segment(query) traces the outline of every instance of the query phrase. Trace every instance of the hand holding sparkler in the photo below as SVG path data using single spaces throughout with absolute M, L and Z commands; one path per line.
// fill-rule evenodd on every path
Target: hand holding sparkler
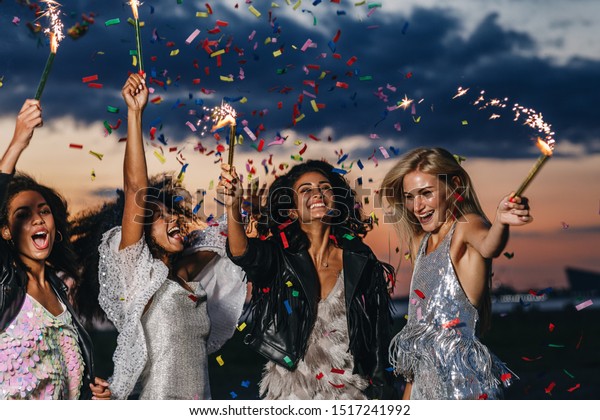
M 508 226 L 521 226 L 532 222 L 533 218 L 530 213 L 529 202 L 528 198 L 517 196 L 512 194 L 503 198 L 497 210 L 496 219 L 501 225 Z
M 60 4 L 53 0 L 42 0 L 47 6 L 47 10 L 41 15 L 47 17 L 50 21 L 50 27 L 44 30 L 44 33 L 48 34 L 50 41 L 50 53 L 46 63 L 34 99 L 39 100 L 42 94 L 56 54 L 60 42 L 64 37 L 62 30 L 63 30 L 63 25 L 59 17 L 60 10 L 59 9 Z

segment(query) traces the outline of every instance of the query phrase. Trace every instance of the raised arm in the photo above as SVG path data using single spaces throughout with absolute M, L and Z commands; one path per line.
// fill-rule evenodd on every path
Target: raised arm
M 495 219 L 491 226 L 487 225 L 479 216 L 471 215 L 466 216 L 468 223 L 465 230 L 465 241 L 475 248 L 484 258 L 494 258 L 499 256 L 506 246 L 509 236 L 509 226 L 521 226 L 530 223 L 533 219 L 529 212 L 528 198 L 516 197 L 509 195 L 502 199 L 497 209 Z
M 147 193 L 148 182 L 147 169 L 142 134 L 142 115 L 148 100 L 148 90 L 143 77 L 138 74 L 131 74 L 122 89 L 122 95 L 128 107 L 128 123 L 127 138 L 123 169 L 125 202 L 122 223 L 122 235 L 119 249 L 123 249 L 139 241 L 143 234 L 143 223 L 145 212 L 145 197 Z
M 248 242 L 240 209 L 242 200 L 242 186 L 234 167 L 230 169 L 229 164 L 222 164 L 221 180 L 219 184 L 224 194 L 224 203 L 226 207 L 228 222 L 228 235 L 229 249 L 233 257 L 243 255 L 246 250 Z
M 32 99 L 27 99 L 24 103 L 17 117 L 14 133 L 11 141 L 0 161 L 0 173 L 6 173 L 10 174 L 14 171 L 21 154 L 28 146 L 33 135 L 34 129 L 42 125 L 42 110 L 39 101 Z

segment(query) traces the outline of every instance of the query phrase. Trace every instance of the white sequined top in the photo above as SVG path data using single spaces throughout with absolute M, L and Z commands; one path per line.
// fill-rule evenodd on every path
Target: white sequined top
M 159 260 L 153 258 L 143 236 L 136 244 L 119 251 L 121 228 L 117 226 L 104 234 L 99 249 L 100 257 L 99 270 L 100 286 L 99 301 L 102 308 L 118 330 L 117 347 L 113 356 L 114 372 L 109 381 L 113 398 L 125 399 L 129 396 L 149 361 L 148 337 L 142 321 L 144 310 L 151 297 L 155 296 L 162 300 L 165 290 L 156 295 L 160 288 L 172 289 L 168 277 L 168 268 Z M 231 263 L 225 254 L 225 236 L 221 233 L 227 229 L 225 218 L 211 224 L 205 231 L 194 233 L 188 252 L 208 250 L 218 254 L 194 280 L 199 282 L 197 294 L 207 293 L 206 308 L 210 322 L 210 335 L 206 338 L 206 354 L 216 351 L 233 333 L 244 304 L 246 289 L 241 269 Z M 168 394 L 145 394 L 143 388 L 141 396 L 152 395 L 151 398 L 204 398 L 207 394 L 195 391 L 193 395 L 177 395 L 177 384 L 170 384 Z M 192 347 L 200 345 L 197 341 L 198 330 L 185 336 L 188 340 L 171 344 L 184 350 L 187 355 L 198 354 Z M 205 370 L 207 362 L 206 357 L 184 365 L 185 369 Z M 169 322 L 177 310 L 161 310 L 160 314 L 164 317 L 163 327 L 169 328 Z M 190 385 L 192 389 L 209 388 L 207 384 Z M 159 358 L 152 358 L 151 363 L 161 363 Z M 173 295 L 164 299 L 173 303 Z M 180 285 L 174 284 L 184 292 Z

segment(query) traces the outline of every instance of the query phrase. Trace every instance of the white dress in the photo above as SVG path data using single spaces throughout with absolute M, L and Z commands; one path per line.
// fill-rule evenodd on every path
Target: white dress
M 136 244 L 119 251 L 122 227 L 116 227 L 104 233 L 99 249 L 100 255 L 99 272 L 100 286 L 99 301 L 102 308 L 118 330 L 117 347 L 113 356 L 114 372 L 109 381 L 113 398 L 126 399 L 131 393 L 139 378 L 142 383 L 141 397 L 155 399 L 189 399 L 210 397 L 208 382 L 206 355 L 218 350 L 233 333 L 244 304 L 246 289 L 241 269 L 231 263 L 225 254 L 225 242 L 226 220 L 223 218 L 203 231 L 193 231 L 187 253 L 202 250 L 217 252 L 217 257 L 193 280 L 198 282 L 193 296 L 179 285 L 168 279 L 168 268 L 159 260 L 153 258 L 143 236 Z M 191 378 L 184 386 L 176 380 L 177 372 L 166 373 L 169 368 L 181 370 L 180 375 L 187 375 L 193 370 Z M 185 314 L 193 318 L 185 322 L 178 319 Z M 145 315 L 144 310 L 151 297 L 153 301 Z M 179 337 L 177 342 L 168 342 L 175 336 Z

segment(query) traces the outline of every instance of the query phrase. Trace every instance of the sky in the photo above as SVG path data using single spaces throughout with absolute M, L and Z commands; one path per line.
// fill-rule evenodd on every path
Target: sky
M 140 12 L 143 59 L 152 91 L 143 124 L 150 173 L 177 172 L 187 163 L 184 181 L 189 190 L 205 189 L 204 214 L 222 211 L 213 197 L 219 171 L 217 145 L 228 146 L 224 131 L 220 140 L 202 131 L 203 107 L 217 107 L 225 97 L 238 111 L 238 133 L 244 141 L 236 147 L 235 163 L 243 172 L 268 181 L 302 159 L 325 159 L 344 171 L 363 197 L 367 214 L 374 210 L 381 222 L 366 238 L 380 259 L 398 264 L 403 253 L 392 226 L 384 224 L 382 210 L 372 207 L 379 183 L 401 154 L 413 148 L 441 146 L 462 157 L 487 215 L 492 216 L 501 197 L 516 189 L 539 155 L 532 141 L 541 133 L 524 123 L 523 113 L 515 120 L 515 103 L 543 116 L 556 142 L 555 154 L 527 190 L 535 222 L 525 227 L 513 229 L 506 251 L 513 257 L 502 256 L 494 262 L 494 286 L 506 285 L 521 290 L 566 287 L 565 266 L 600 272 L 600 125 L 597 80 L 600 73 L 599 4 L 596 0 L 570 0 L 568 11 L 561 0 L 501 0 L 265 1 L 212 1 L 166 0 L 142 2 Z M 124 1 L 62 1 L 61 16 L 65 29 L 84 28 L 78 37 L 67 36 L 60 45 L 42 97 L 44 121 L 17 167 L 63 192 L 74 213 L 113 197 L 122 180 L 123 139 L 126 135 L 126 108 L 119 92 L 129 72 L 136 71 L 131 50 L 137 49 L 130 8 Z M 42 31 L 32 31 L 36 2 L 0 0 L 0 130 L 5 145 L 10 139 L 16 115 L 25 99 L 34 95 L 50 49 Z M 398 293 L 406 293 L 410 280 L 406 263 L 401 263 Z M 496 98 L 506 107 L 483 105 Z M 200 34 L 186 42 L 197 29 Z

